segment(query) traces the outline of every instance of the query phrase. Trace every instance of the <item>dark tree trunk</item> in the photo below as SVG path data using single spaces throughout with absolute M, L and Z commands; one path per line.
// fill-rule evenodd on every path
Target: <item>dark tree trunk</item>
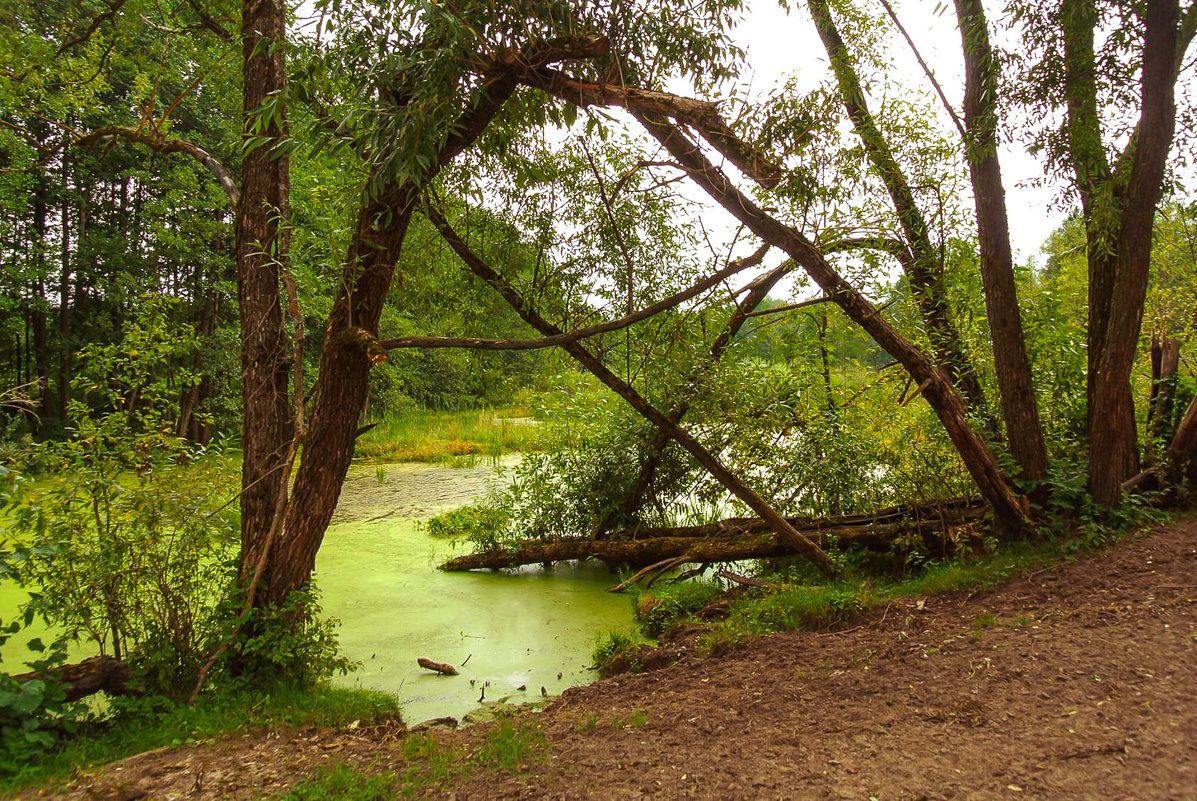
M 68 416 L 67 412 L 70 398 L 71 364 L 70 330 L 71 310 L 70 292 L 71 288 L 72 262 L 70 227 L 69 162 L 64 163 L 63 181 L 63 195 L 61 203 L 61 268 L 59 286 L 60 305 L 58 319 L 59 351 L 58 410 L 59 418 L 66 424 Z M 81 244 L 86 218 L 86 205 L 81 203 L 78 224 L 76 247 Z
M 38 172 L 34 193 L 32 228 L 34 265 L 35 275 L 31 283 L 31 295 L 29 307 L 30 325 L 38 395 L 38 414 L 43 421 L 53 414 L 49 388 L 49 368 L 47 330 L 47 303 L 45 289 L 47 233 L 47 188 L 44 173 Z
M 242 164 L 242 184 L 235 225 L 238 298 L 241 317 L 241 373 L 243 406 L 242 453 L 242 580 L 247 581 L 265 547 L 286 487 L 283 465 L 294 431 L 289 393 L 290 354 L 280 299 L 280 266 L 288 259 L 289 167 L 287 158 L 272 155 L 272 144 L 288 135 L 285 108 L 265 122 L 252 113 L 285 87 L 284 43 L 286 32 L 286 4 L 280 0 L 245 0 L 241 27 L 244 139 L 260 135 L 273 140 L 245 153 Z
M 966 86 L 964 105 L 967 156 L 975 198 L 981 269 L 1003 419 L 1009 447 L 1024 480 L 1041 481 L 1047 473 L 1048 459 L 1023 333 L 1009 235 L 1009 226 L 997 142 L 997 122 L 998 75 L 991 48 L 986 18 L 980 0 L 955 0 L 965 60 Z
M 176 436 L 189 439 L 197 444 L 201 444 L 200 428 L 195 417 L 195 412 L 210 389 L 210 383 L 206 376 L 201 376 L 201 380 L 187 387 L 181 398 L 179 416 L 176 427 Z M 193 374 L 200 374 L 203 368 L 203 341 L 214 333 L 217 308 L 217 293 L 211 290 L 206 296 L 195 327 L 195 331 L 201 343 L 192 357 L 190 366 Z
M 1150 436 L 1150 447 L 1154 450 L 1157 443 L 1165 443 L 1172 434 L 1170 430 L 1173 422 L 1176 383 L 1180 360 L 1180 341 L 1164 335 L 1163 337 L 1153 337 L 1151 348 L 1152 376 L 1151 392 L 1148 407 L 1147 426 Z
M 1176 0 L 1155 0 L 1147 5 L 1142 84 L 1142 110 L 1117 237 L 1114 279 L 1111 286 L 1104 337 L 1098 357 L 1093 400 L 1089 418 L 1090 455 L 1089 470 L 1090 489 L 1097 503 L 1111 505 L 1119 500 L 1123 481 L 1138 472 L 1138 447 L 1130 379 L 1140 334 L 1149 273 L 1154 218 L 1175 126 L 1175 94 L 1178 6 Z

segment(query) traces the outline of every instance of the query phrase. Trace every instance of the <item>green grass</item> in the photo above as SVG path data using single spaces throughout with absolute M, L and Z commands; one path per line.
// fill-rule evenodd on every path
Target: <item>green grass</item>
M 978 590 L 997 585 L 1012 577 L 1069 559 L 1057 543 L 1044 542 L 1036 545 L 1014 543 L 1006 551 L 967 562 L 954 561 L 929 567 L 917 576 L 897 581 L 863 581 L 847 580 L 821 585 L 782 583 L 766 591 L 745 596 L 732 602 L 728 617 L 710 628 L 701 641 L 708 650 L 719 644 L 740 642 L 755 636 L 786 630 L 823 630 L 845 625 L 858 613 L 898 600 L 926 597 L 967 589 Z M 978 632 L 998 621 L 991 616 L 982 616 L 975 627 Z
M 447 462 L 469 466 L 479 458 L 497 459 L 507 453 L 539 450 L 539 426 L 511 420 L 530 416 L 526 409 L 514 408 L 501 410 L 473 410 L 450 412 L 419 410 L 408 413 L 390 415 L 374 421 L 377 425 L 357 440 L 356 455 L 365 460 L 383 462 Z
M 56 750 L 25 766 L 14 775 L 0 776 L 0 797 L 32 785 L 54 783 L 68 777 L 77 770 L 118 760 L 134 754 L 161 747 L 191 744 L 220 736 L 259 731 L 316 726 L 342 726 L 358 720 L 363 726 L 399 716 L 397 699 L 391 695 L 369 691 L 323 686 L 308 690 L 275 689 L 270 692 L 249 692 L 201 698 L 194 706 L 155 704 L 145 701 L 136 702 L 130 713 L 107 723 L 97 723 L 86 728 Z

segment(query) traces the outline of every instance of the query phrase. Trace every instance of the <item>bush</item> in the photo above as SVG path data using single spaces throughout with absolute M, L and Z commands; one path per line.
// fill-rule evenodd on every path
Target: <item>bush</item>
M 178 694 L 189 690 L 204 659 L 221 632 L 217 610 L 228 585 L 227 566 L 235 556 L 238 540 L 236 509 L 224 501 L 235 496 L 235 464 L 218 449 L 192 449 L 173 435 L 180 387 L 196 379 L 183 369 L 167 375 L 167 366 L 186 357 L 194 346 L 192 333 L 172 331 L 166 323 L 166 301 L 148 299 L 141 317 L 127 324 L 120 344 L 85 348 L 72 384 L 71 431 L 66 441 L 39 443 L 36 458 L 55 474 L 49 481 L 15 490 L 12 536 L 21 547 L 12 563 L 11 577 L 32 592 L 25 614 L 40 616 L 70 639 L 91 642 L 98 651 L 129 662 L 144 692 Z

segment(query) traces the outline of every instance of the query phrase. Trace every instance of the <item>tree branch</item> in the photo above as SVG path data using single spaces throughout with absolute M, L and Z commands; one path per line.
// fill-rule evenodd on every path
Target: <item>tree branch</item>
M 631 314 L 618 319 L 596 324 L 570 332 L 541 338 L 494 340 L 473 338 L 422 336 L 393 338 L 380 341 L 381 346 L 386 349 L 411 348 L 460 348 L 482 350 L 532 350 L 564 345 L 613 331 L 622 329 L 673 308 L 716 286 L 733 275 L 760 264 L 769 249 L 769 245 L 764 245 L 751 255 L 732 262 L 728 266 L 689 288 Z
M 196 159 L 216 177 L 234 210 L 240 201 L 240 190 L 228 171 L 219 161 L 198 145 L 182 139 L 164 139 L 156 133 L 136 128 L 119 126 L 107 126 L 79 136 L 65 144 L 90 148 L 109 138 L 121 138 L 144 145 L 157 152 L 165 154 L 174 153 L 184 153 Z

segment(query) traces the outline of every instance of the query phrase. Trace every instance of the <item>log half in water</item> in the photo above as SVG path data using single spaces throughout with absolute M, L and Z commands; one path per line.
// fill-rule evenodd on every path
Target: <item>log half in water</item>
M 775 533 L 747 530 L 728 535 L 685 536 L 686 529 L 674 529 L 675 535 L 649 537 L 633 540 L 604 540 L 582 539 L 547 542 L 526 542 L 512 549 L 496 549 L 456 557 L 441 564 L 440 569 L 447 571 L 512 568 L 524 565 L 593 558 L 612 566 L 644 567 L 672 559 L 684 562 L 724 562 L 795 555 L 796 549 L 780 542 Z M 933 551 L 950 552 L 960 538 L 976 534 L 965 522 L 944 524 L 905 522 L 865 526 L 843 526 L 811 530 L 824 544 L 837 543 L 841 547 L 857 546 L 876 551 L 889 551 L 898 539 L 909 540 L 916 536 Z

